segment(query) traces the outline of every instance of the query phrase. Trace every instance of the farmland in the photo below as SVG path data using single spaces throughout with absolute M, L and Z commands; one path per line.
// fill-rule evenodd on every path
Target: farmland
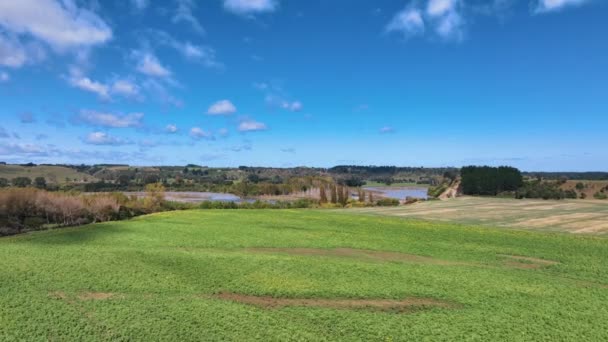
M 74 169 L 62 166 L 48 165 L 29 166 L 13 165 L 0 165 L 0 178 L 12 179 L 19 177 L 27 177 L 33 179 L 37 177 L 44 177 L 47 182 L 57 184 L 75 182 L 79 183 L 84 182 L 93 182 L 98 180 L 94 176 L 80 172 Z
M 368 214 L 441 221 L 455 223 L 543 231 L 567 232 L 582 234 L 597 234 L 604 235 L 608 234 L 608 202 L 600 200 L 521 200 L 484 197 L 460 197 L 446 201 L 432 201 L 406 206 L 387 208 L 366 208 L 354 209 L 347 213 L 355 212 Z
M 127 221 L 104 223 L 0 239 L 0 340 L 432 340 L 608 340 L 608 308 L 608 239 L 595 237 L 501 229 L 358 214 L 355 210 L 336 212 L 325 210 L 195 210 L 154 214 Z

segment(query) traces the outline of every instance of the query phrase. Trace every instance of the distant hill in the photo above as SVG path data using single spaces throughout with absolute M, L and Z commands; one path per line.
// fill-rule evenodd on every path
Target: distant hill
M 17 177 L 30 177 L 32 180 L 37 177 L 44 177 L 48 183 L 60 184 L 69 183 L 82 183 L 98 181 L 97 178 L 89 174 L 77 171 L 76 169 L 63 166 L 47 165 L 28 166 L 20 165 L 0 165 L 0 178 L 5 178 L 10 180 Z

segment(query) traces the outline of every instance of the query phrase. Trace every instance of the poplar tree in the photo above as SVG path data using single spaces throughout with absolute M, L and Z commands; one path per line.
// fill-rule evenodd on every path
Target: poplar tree
M 331 199 L 331 203 L 332 203 L 336 204 L 338 201 L 337 189 L 336 185 L 332 185 L 331 190 L 331 195 L 330 193 Z
M 320 189 L 320 203 L 327 203 L 327 196 L 325 186 L 321 186 Z

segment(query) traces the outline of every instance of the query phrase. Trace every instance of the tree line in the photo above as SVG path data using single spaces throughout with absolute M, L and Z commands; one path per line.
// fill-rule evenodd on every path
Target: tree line
M 522 173 L 517 168 L 506 166 L 495 167 L 485 166 L 465 166 L 460 170 L 462 192 L 466 195 L 481 195 L 494 196 L 504 192 L 515 191 L 524 185 Z

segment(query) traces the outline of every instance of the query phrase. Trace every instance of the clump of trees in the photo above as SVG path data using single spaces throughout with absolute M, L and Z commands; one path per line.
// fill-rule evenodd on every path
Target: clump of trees
M 498 167 L 482 166 L 466 166 L 461 169 L 461 184 L 463 193 L 467 195 L 483 195 L 494 196 L 504 192 L 515 191 L 523 186 L 523 177 L 520 171 L 516 168 L 505 166 Z
M 516 191 L 515 197 L 520 199 L 525 198 L 559 199 L 577 199 L 577 193 L 573 190 L 564 190 L 560 188 L 561 182 L 559 181 L 545 181 L 538 179 L 526 181 L 522 187 Z
M 146 189 L 148 193 L 144 199 L 139 199 L 135 197 L 128 197 L 121 193 L 83 194 L 60 192 L 50 192 L 45 190 L 33 188 L 19 188 L 15 187 L 0 190 L 0 235 L 8 235 L 49 228 L 71 226 L 114 220 L 126 219 L 135 216 L 165 210 L 164 199 L 164 188 L 159 184 L 151 185 Z

